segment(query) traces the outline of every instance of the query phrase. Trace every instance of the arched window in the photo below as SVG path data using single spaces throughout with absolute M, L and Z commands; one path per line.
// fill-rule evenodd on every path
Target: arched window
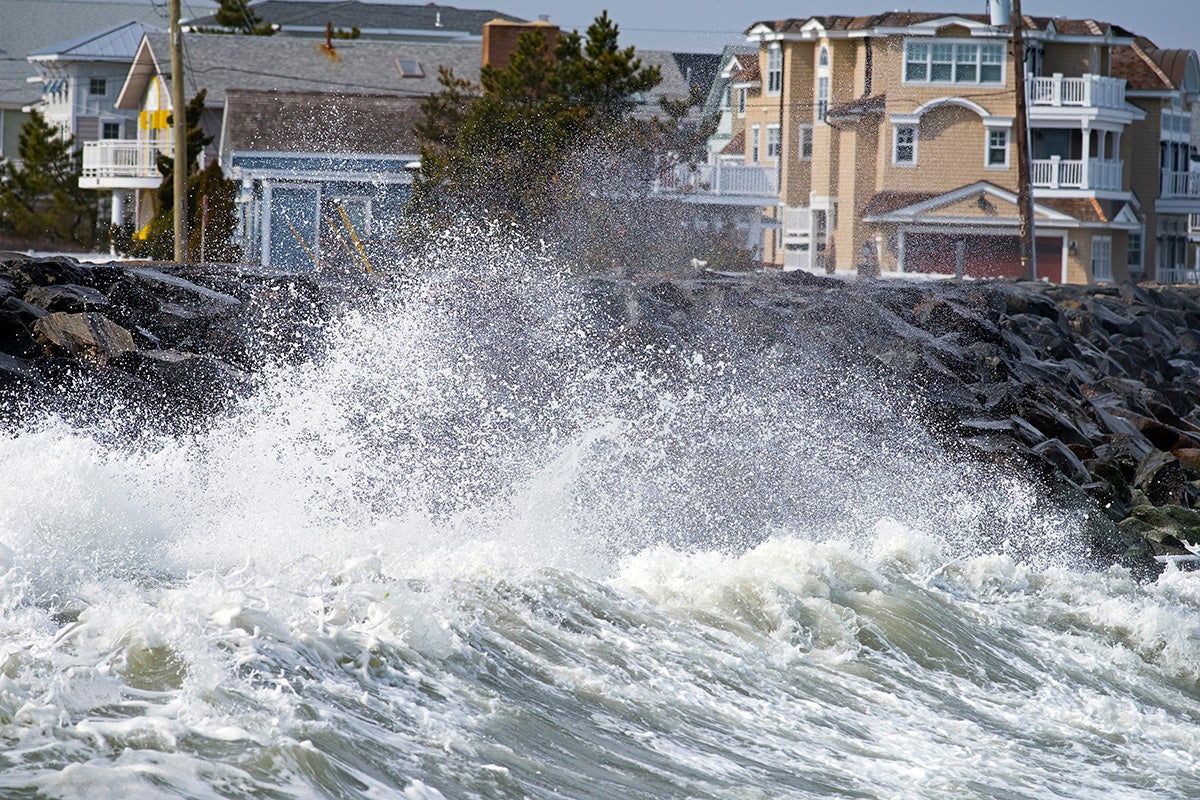
M 819 67 L 829 67 L 829 58 L 828 49 L 826 46 L 822 46 L 820 50 L 818 64 Z
M 823 44 L 819 52 L 817 71 L 817 87 L 815 105 L 815 120 L 820 123 L 825 123 L 830 99 L 830 72 L 828 48 Z

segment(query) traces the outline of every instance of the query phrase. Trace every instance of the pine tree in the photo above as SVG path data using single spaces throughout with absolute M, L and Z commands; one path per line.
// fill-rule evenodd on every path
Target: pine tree
M 14 237 L 30 241 L 92 245 L 95 233 L 96 204 L 94 194 L 79 188 L 80 160 L 74 149 L 72 137 L 64 140 L 36 109 L 21 130 L 18 140 L 18 163 L 6 162 L 0 166 L 0 230 Z
M 485 64 L 477 87 L 445 70 L 439 75 L 444 91 L 423 101 L 424 120 L 416 129 L 422 140 L 421 171 L 414 187 L 413 209 L 428 214 L 474 213 L 532 224 L 549 218 L 562 191 L 562 169 L 569 155 L 606 138 L 620 140 L 636 95 L 655 87 L 662 78 L 657 67 L 643 67 L 631 48 L 618 48 L 618 28 L 604 13 L 591 24 L 583 37 L 574 31 L 561 37 L 552 51 L 541 28 L 522 33 L 508 65 L 501 70 Z
M 204 148 L 213 141 L 213 137 L 204 134 L 201 123 L 207 91 L 202 89 L 189 102 L 185 110 L 184 122 L 187 126 L 187 143 L 185 167 L 188 174 L 186 207 L 188 238 L 185 257 L 189 260 L 199 260 L 201 232 L 204 228 L 204 255 L 209 260 L 235 261 L 241 256 L 231 241 L 236 227 L 236 184 L 225 177 L 216 161 L 210 163 L 202 172 L 199 168 L 199 157 Z M 156 191 L 154 202 L 155 211 L 142 239 L 134 239 L 130 230 L 114 232 L 115 246 L 123 253 L 136 257 L 167 261 L 174 258 L 174 177 L 176 159 L 158 154 L 157 167 L 164 179 Z M 174 113 L 168 117 L 168 125 L 174 125 Z M 207 220 L 204 207 L 206 196 L 208 200 Z
M 218 30 L 206 29 L 199 29 L 199 32 L 225 32 L 232 31 L 236 33 L 250 35 L 272 35 L 275 31 L 272 25 L 263 23 L 262 19 L 257 15 L 246 0 L 220 0 L 219 7 L 214 16 L 217 23 L 222 27 Z

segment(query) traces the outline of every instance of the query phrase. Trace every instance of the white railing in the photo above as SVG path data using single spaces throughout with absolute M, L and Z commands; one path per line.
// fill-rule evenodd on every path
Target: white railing
M 1164 284 L 1173 283 L 1183 283 L 1200 284 L 1200 268 L 1194 269 L 1190 269 L 1182 265 L 1172 267 L 1164 267 L 1160 266 L 1156 268 L 1155 276 L 1156 282 Z
M 1190 234 L 1195 235 L 1200 235 L 1200 214 L 1189 214 L 1188 219 L 1188 229 Z M 1200 257 L 1200 253 L 1197 253 L 1198 257 Z
M 1121 190 L 1122 185 L 1123 162 L 1115 160 L 1089 159 L 1086 163 L 1082 160 L 1070 160 L 1055 156 L 1048 159 L 1036 159 L 1031 162 L 1031 179 L 1033 187 L 1059 189 Z
M 778 193 L 777 170 L 773 167 L 727 165 L 719 163 L 695 165 L 679 164 L 661 174 L 652 187 L 655 192 L 729 196 L 777 197 Z
M 1067 78 L 1057 72 L 1052 77 L 1035 77 L 1028 80 L 1030 105 L 1058 107 L 1064 106 L 1123 109 L 1125 105 L 1125 80 L 1087 74 L 1077 78 Z
M 810 236 L 812 231 L 812 209 L 807 207 L 785 207 L 783 213 L 783 233 L 785 240 L 799 238 L 806 238 Z
M 1200 172 L 1190 171 L 1163 171 L 1162 176 L 1162 187 L 1161 196 L 1168 197 L 1200 198 Z
M 147 140 L 102 140 L 84 143 L 83 152 L 82 178 L 155 178 L 160 176 L 156 166 L 156 155 L 160 152 L 169 157 L 173 154 L 173 146 L 170 140 L 155 142 Z

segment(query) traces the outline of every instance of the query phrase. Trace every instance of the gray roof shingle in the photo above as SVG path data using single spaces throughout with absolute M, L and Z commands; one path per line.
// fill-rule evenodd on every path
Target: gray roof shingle
M 329 22 L 336 28 L 349 29 L 357 27 L 362 31 L 425 32 L 426 36 L 481 36 L 483 24 L 498 17 L 514 21 L 523 21 L 516 17 L 487 9 L 463 9 L 431 3 L 416 5 L 360 2 L 356 0 L 335 0 L 331 2 L 313 2 L 309 0 L 263 0 L 250 5 L 250 9 L 265 23 L 278 24 L 285 30 L 321 32 Z M 218 26 L 214 15 L 187 21 L 193 27 Z

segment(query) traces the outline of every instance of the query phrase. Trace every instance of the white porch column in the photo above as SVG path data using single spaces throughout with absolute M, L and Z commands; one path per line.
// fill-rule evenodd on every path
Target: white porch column
M 905 272 L 905 245 L 906 239 L 904 230 L 901 228 L 898 232 L 897 261 L 897 270 L 900 274 Z
M 1082 129 L 1082 158 L 1083 166 L 1081 172 L 1081 180 L 1082 184 L 1081 188 L 1086 189 L 1090 189 L 1090 179 L 1089 181 L 1091 150 L 1091 131 L 1089 126 L 1085 123 Z
M 118 226 L 122 225 L 124 220 L 125 198 L 124 191 L 119 189 L 114 189 L 112 193 L 111 204 L 111 222 L 113 226 Z

